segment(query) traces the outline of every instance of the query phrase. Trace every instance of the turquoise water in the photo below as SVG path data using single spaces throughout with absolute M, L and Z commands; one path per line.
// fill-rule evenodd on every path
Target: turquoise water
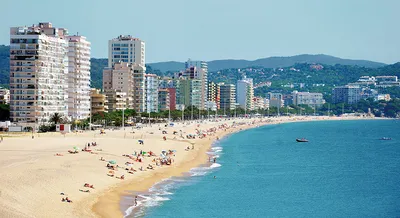
M 137 215 L 149 217 L 317 217 L 400 217 L 400 122 L 393 120 L 367 120 L 365 121 L 332 121 L 293 123 L 266 126 L 241 132 L 221 140 L 213 151 L 220 156 L 217 165 L 202 168 L 192 171 L 192 177 L 184 178 L 173 178 L 153 188 L 159 191 L 156 197 L 151 198 Z M 310 143 L 296 143 L 295 138 L 306 137 Z M 390 141 L 378 140 L 382 137 L 392 137 Z

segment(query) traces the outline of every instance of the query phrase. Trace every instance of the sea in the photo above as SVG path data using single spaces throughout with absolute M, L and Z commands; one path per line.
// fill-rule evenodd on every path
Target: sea
M 185 217 L 189 218 L 208 217 L 358 217 L 400 217 L 400 120 L 359 120 L 355 121 L 323 121 L 288 123 L 263 126 L 239 132 L 228 136 L 215 143 L 208 154 L 217 157 L 217 162 L 192 169 L 186 176 L 169 178 L 153 186 L 148 192 L 136 193 L 125 197 L 121 204 L 126 217 Z M 305 138 L 310 141 L 306 143 L 297 143 L 295 138 Z M 134 195 L 138 195 L 138 206 L 132 206 Z M 392 140 L 379 140 L 383 137 L 388 137 Z

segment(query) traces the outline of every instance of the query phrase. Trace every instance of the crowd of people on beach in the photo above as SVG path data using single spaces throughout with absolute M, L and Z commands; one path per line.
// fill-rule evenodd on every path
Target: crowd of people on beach
M 116 160 L 107 160 L 102 156 L 99 160 L 103 162 L 108 162 L 104 165 L 108 171 L 106 174 L 110 177 L 113 177 L 122 180 L 126 178 L 125 173 L 130 174 L 135 174 L 141 171 L 153 170 L 159 167 L 173 165 L 177 150 L 168 149 L 164 150 L 157 154 L 152 151 L 143 151 L 145 150 L 134 151 L 130 154 L 122 154 L 122 157 L 127 159 L 122 163 L 117 164 Z M 197 122 L 194 132 L 188 132 L 184 131 L 185 124 L 183 124 L 183 129 L 171 131 L 174 140 L 177 140 L 175 136 L 180 135 L 180 140 L 187 138 L 192 145 L 185 148 L 186 151 L 195 150 L 195 143 L 190 141 L 190 140 L 207 138 L 219 140 L 219 132 L 225 132 L 232 128 L 239 127 L 245 125 L 255 125 L 255 120 L 251 123 L 247 122 L 234 122 L 230 125 L 223 123 L 214 127 L 202 128 L 202 122 Z M 84 148 L 79 151 L 92 153 L 93 148 L 98 146 L 97 142 L 91 142 L 84 145 Z M 86 183 L 82 186 L 88 189 L 79 189 L 80 192 L 91 193 L 90 189 L 95 189 L 93 184 Z M 160 127 L 159 130 L 162 136 L 163 141 L 167 141 L 168 135 L 167 126 L 164 128 Z M 74 147 L 74 150 L 68 150 L 69 153 L 74 154 L 79 153 L 78 147 Z M 209 156 L 209 162 L 216 163 L 217 157 L 213 156 Z M 72 199 L 62 197 L 62 202 L 67 202 L 72 203 Z M 144 139 L 137 140 L 139 145 L 144 146 Z M 63 156 L 63 154 L 57 153 L 56 156 Z M 122 171 L 117 177 L 116 172 Z M 137 195 L 135 201 L 135 205 L 137 205 Z M 103 151 L 100 149 L 96 149 L 96 151 Z M 189 122 L 186 125 L 194 124 Z M 187 137 L 183 137 L 184 134 Z

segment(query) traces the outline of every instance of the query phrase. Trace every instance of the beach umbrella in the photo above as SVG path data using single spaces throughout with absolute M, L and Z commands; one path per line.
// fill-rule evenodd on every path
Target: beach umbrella
M 75 146 L 72 148 L 75 150 L 79 150 L 79 147 Z
M 116 164 L 116 161 L 114 160 L 109 161 L 110 164 Z

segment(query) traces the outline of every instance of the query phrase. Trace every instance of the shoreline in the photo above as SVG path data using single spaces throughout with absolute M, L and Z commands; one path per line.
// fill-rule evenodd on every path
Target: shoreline
M 192 169 L 203 165 L 207 167 L 210 148 L 215 141 L 216 137 L 222 138 L 248 129 L 270 124 L 311 121 L 378 119 L 374 118 L 347 117 L 343 118 L 333 117 L 274 117 L 272 118 L 247 118 L 212 120 L 197 122 L 176 123 L 172 126 L 165 127 L 165 124 L 146 125 L 140 129 L 128 127 L 124 129 L 114 130 L 108 129 L 106 134 L 102 134 L 98 131 L 88 131 L 64 134 L 56 133 L 43 133 L 32 139 L 30 134 L 18 135 L 18 137 L 5 137 L 0 144 L 0 216 L 6 217 L 123 217 L 126 209 L 130 202 L 121 203 L 123 198 L 133 192 L 146 193 L 156 183 L 168 178 L 186 176 Z M 172 151 L 169 157 L 173 159 L 172 165 L 156 165 L 155 160 L 163 150 Z M 207 132 L 206 137 L 193 139 L 182 139 L 172 132 L 179 132 L 183 136 L 198 135 L 198 129 L 203 133 Z M 114 177 L 106 175 L 111 171 L 105 166 L 110 162 L 116 162 L 121 166 L 116 168 Z M 146 155 L 141 162 L 136 159 L 138 151 L 153 152 L 156 156 Z M 97 143 L 97 147 L 92 147 L 92 152 L 80 151 L 89 143 Z M 134 167 L 137 171 L 132 174 L 127 172 L 126 166 Z M 60 200 L 67 197 L 74 203 L 67 203 Z M 95 185 L 93 189 L 84 187 L 85 183 Z M 79 154 L 67 152 L 72 149 L 79 150 Z M 147 168 L 148 164 L 154 165 L 154 170 Z M 145 145 L 139 143 L 139 139 L 145 141 Z M 169 134 L 163 134 L 161 130 L 166 130 Z M 124 175 L 125 179 L 116 179 Z
M 166 179 L 173 177 L 182 177 L 186 173 L 188 173 L 191 169 L 202 166 L 207 164 L 209 155 L 206 153 L 211 150 L 212 145 L 217 141 L 215 137 L 221 139 L 237 132 L 258 127 L 259 122 L 257 125 L 245 126 L 238 126 L 243 128 L 237 129 L 237 127 L 231 131 L 219 132 L 213 136 L 215 139 L 199 139 L 194 143 L 197 147 L 202 146 L 196 152 L 194 159 L 188 159 L 172 167 L 164 168 L 150 174 L 143 178 L 130 181 L 126 184 L 121 184 L 120 186 L 109 189 L 104 195 L 100 196 L 92 207 L 92 211 L 99 217 L 125 217 L 120 207 L 120 200 L 130 192 L 145 192 L 147 191 L 156 184 Z M 267 123 L 261 124 L 266 126 Z
M 216 139 L 211 140 L 203 139 L 195 142 L 197 146 L 201 143 L 201 147 L 198 151 L 197 149 L 195 158 L 186 160 L 179 164 L 172 167 L 165 168 L 151 174 L 149 174 L 144 178 L 138 179 L 134 179 L 126 184 L 121 184 L 117 187 L 111 188 L 103 195 L 98 198 L 91 208 L 94 213 L 99 217 L 125 217 L 121 208 L 120 203 L 124 196 L 129 195 L 129 192 L 147 192 L 150 188 L 166 179 L 173 177 L 184 177 L 183 173 L 188 173 L 191 169 L 205 165 L 208 163 L 208 152 L 216 141 Z M 298 117 L 291 117 L 263 119 L 261 121 L 254 124 L 250 125 L 236 127 L 233 130 L 225 132 L 220 132 L 216 135 L 221 139 L 242 131 L 268 125 L 298 122 L 325 121 L 357 120 L 374 120 L 378 118 L 370 117 L 317 117 L 312 116 L 306 117 Z M 256 117 L 252 119 L 246 119 L 247 122 L 252 121 L 259 121 Z

